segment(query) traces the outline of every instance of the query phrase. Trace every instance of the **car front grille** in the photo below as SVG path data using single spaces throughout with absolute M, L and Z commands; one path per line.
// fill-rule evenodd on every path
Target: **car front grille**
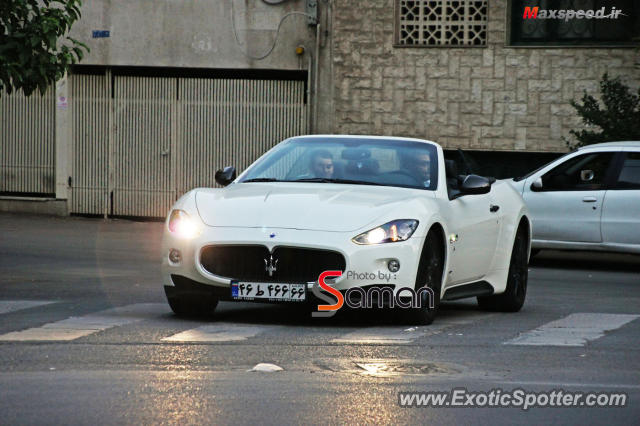
M 214 245 L 203 247 L 200 257 L 200 263 L 205 270 L 215 275 L 241 281 L 295 283 L 304 283 L 317 281 L 320 273 L 329 270 L 345 271 L 345 260 L 342 254 L 334 251 L 291 247 L 276 247 L 271 254 L 265 246 L 257 245 Z M 269 273 L 269 266 L 275 267 Z

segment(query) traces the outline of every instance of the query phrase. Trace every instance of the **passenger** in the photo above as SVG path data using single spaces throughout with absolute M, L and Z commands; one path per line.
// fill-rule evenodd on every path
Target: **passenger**
M 313 177 L 322 178 L 326 178 L 328 179 L 333 178 L 334 172 L 333 156 L 328 150 L 324 149 L 318 149 L 312 153 L 311 157 L 310 168 L 310 173 Z
M 430 185 L 431 170 L 430 163 L 430 155 L 424 151 L 415 155 L 407 155 L 403 156 L 403 168 L 417 181 L 420 186 L 429 187 Z

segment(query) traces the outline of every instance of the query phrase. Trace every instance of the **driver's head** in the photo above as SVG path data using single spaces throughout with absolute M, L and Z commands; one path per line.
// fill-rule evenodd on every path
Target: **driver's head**
M 318 149 L 312 153 L 311 158 L 310 170 L 312 174 L 316 177 L 321 178 L 333 178 L 334 168 L 332 154 L 328 150 L 322 149 Z
M 424 181 L 430 179 L 430 155 L 426 152 L 419 152 L 412 155 L 405 155 L 403 163 L 409 173 L 410 173 L 418 179 Z

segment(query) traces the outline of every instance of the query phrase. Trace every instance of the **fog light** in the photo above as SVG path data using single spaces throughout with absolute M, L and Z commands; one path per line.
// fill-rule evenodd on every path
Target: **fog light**
M 180 263 L 181 261 L 181 254 L 179 250 L 175 249 L 171 249 L 169 253 L 169 260 L 173 263 Z
M 393 273 L 397 272 L 400 268 L 400 264 L 398 260 L 394 259 L 388 262 L 388 267 L 389 271 Z

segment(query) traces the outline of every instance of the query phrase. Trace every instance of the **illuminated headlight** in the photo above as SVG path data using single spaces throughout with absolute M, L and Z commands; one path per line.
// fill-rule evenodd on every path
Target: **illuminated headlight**
M 200 232 L 200 228 L 196 222 L 184 211 L 180 210 L 173 210 L 170 215 L 168 226 L 170 232 L 182 238 L 189 239 L 196 237 Z
M 401 219 L 392 221 L 354 237 L 352 241 L 358 244 L 365 245 L 387 243 L 402 241 L 404 241 L 411 237 L 411 236 L 417 228 L 419 222 L 417 220 L 409 219 Z

